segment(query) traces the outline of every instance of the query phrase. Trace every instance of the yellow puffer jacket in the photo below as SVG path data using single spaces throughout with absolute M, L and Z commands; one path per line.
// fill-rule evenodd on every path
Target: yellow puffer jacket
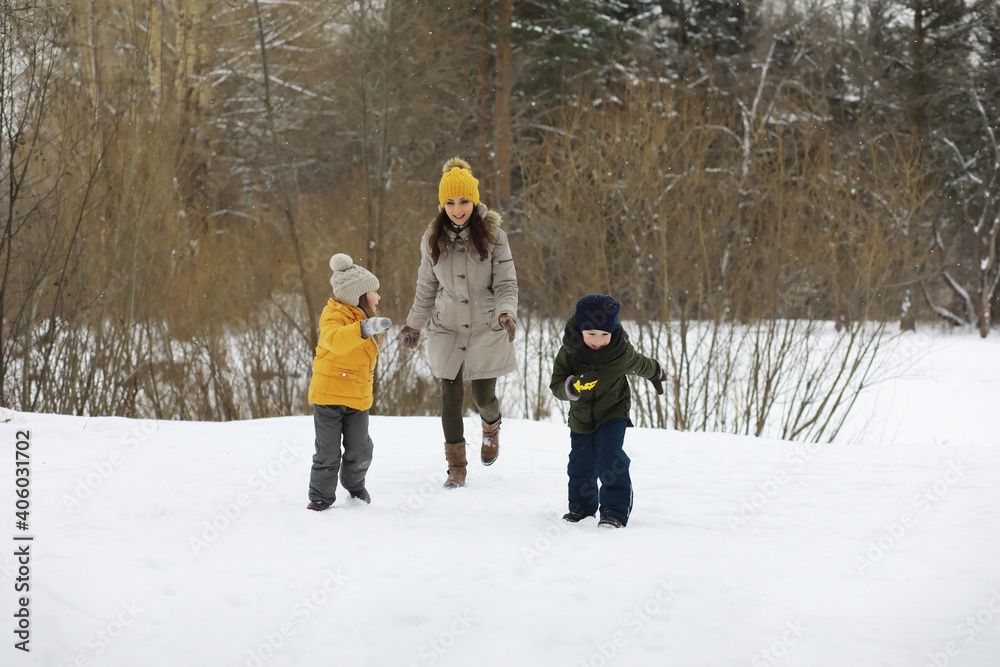
M 308 398 L 311 403 L 319 405 L 341 405 L 360 410 L 367 410 L 373 405 L 373 381 L 378 349 L 373 339 L 362 339 L 360 323 L 365 317 L 361 310 L 330 298 L 320 318 L 320 335 L 313 366 L 313 371 Z

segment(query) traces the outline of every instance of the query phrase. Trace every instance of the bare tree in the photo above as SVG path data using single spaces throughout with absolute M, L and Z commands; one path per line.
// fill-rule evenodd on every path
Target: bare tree
M 497 205 L 502 211 L 511 200 L 512 137 L 511 132 L 511 103 L 513 75 L 512 34 L 513 0 L 498 0 L 497 9 L 497 34 L 494 121 L 494 143 L 498 200 Z
M 59 168 L 53 173 L 40 173 L 34 166 L 52 157 L 54 141 L 43 122 L 53 101 L 57 72 L 56 44 L 61 28 L 54 7 L 43 5 L 31 7 L 5 3 L 0 9 L 0 32 L 5 36 L 0 42 L 0 177 L 3 218 L 0 251 L 2 270 L 0 277 L 0 403 L 31 406 L 31 366 L 23 362 L 34 347 L 37 325 L 44 316 L 45 303 L 40 299 L 58 269 L 58 236 L 37 235 L 37 229 L 51 219 L 58 205 L 55 196 L 67 175 Z
M 268 35 L 258 0 L 253 0 L 253 6 L 260 48 L 260 57 L 264 108 L 274 163 L 277 171 L 279 188 L 282 204 L 281 209 L 286 222 L 299 274 L 299 278 L 308 316 L 309 322 L 318 322 L 319 313 L 311 295 L 310 282 L 305 266 L 302 248 L 297 227 L 297 201 L 298 195 L 289 176 L 285 158 L 281 149 L 281 138 L 277 126 L 274 107 L 271 96 L 271 82 L 268 66 Z M 309 335 L 310 346 L 315 347 L 318 341 L 318 329 L 314 326 L 305 328 Z
M 976 276 L 974 284 L 977 293 L 973 294 L 964 286 L 965 281 L 955 277 L 948 267 L 943 268 L 941 274 L 962 305 L 962 311 L 958 313 L 936 303 L 928 293 L 927 297 L 936 312 L 945 318 L 958 324 L 969 324 L 977 326 L 981 337 L 986 337 L 991 330 L 993 304 L 1000 278 L 1000 263 L 997 256 L 1000 227 L 1000 206 L 994 194 L 1000 185 L 1000 147 L 994 129 L 997 119 L 992 119 L 975 89 L 969 89 L 968 96 L 981 119 L 984 141 L 972 155 L 967 154 L 956 142 L 946 138 L 944 142 L 951 148 L 955 167 L 953 178 L 942 187 L 942 191 L 947 192 L 957 201 L 961 219 L 953 221 L 950 228 L 959 228 L 959 235 L 968 239 L 978 250 L 978 256 L 972 264 L 972 271 Z M 935 234 L 934 241 L 937 248 L 946 252 L 946 231 Z
M 815 116 L 789 110 L 796 97 L 763 96 L 758 86 L 753 103 L 729 102 L 706 91 L 648 84 L 621 91 L 621 105 L 567 115 L 564 134 L 553 134 L 527 172 L 536 186 L 525 195 L 533 220 L 523 253 L 537 246 L 530 263 L 553 268 L 522 286 L 526 301 L 548 305 L 547 295 L 559 294 L 558 308 L 569 313 L 574 298 L 597 291 L 614 294 L 625 304 L 625 316 L 640 326 L 642 348 L 662 360 L 672 381 L 666 405 L 646 397 L 639 413 L 646 423 L 683 429 L 720 430 L 818 441 L 833 438 L 856 397 L 874 377 L 884 326 L 882 318 L 896 297 L 892 288 L 897 266 L 911 260 L 896 223 L 919 206 L 922 197 L 900 179 L 912 171 L 903 151 L 842 152 Z M 762 109 L 771 122 L 761 122 L 752 109 Z M 731 127 L 751 131 L 751 141 Z

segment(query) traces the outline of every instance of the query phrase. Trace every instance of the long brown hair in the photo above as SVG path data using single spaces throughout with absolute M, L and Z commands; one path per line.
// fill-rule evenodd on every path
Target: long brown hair
M 469 239 L 482 262 L 488 257 L 490 246 L 495 246 L 497 242 L 492 225 L 488 227 L 475 207 L 466 225 L 469 229 Z M 446 212 L 441 209 L 432 224 L 430 236 L 428 240 L 433 264 L 437 263 L 441 254 L 450 244 L 450 238 L 447 233 L 447 229 L 453 225 Z
M 359 298 L 358 308 L 362 311 L 366 318 L 370 318 L 379 316 L 378 309 L 372 307 L 367 298 L 367 292 Z M 384 333 L 373 334 L 372 338 L 380 349 L 384 338 Z

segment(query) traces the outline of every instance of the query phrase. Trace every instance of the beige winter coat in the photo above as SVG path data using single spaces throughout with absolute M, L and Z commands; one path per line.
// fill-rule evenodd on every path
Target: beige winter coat
M 516 319 L 518 292 L 516 273 L 506 234 L 500 227 L 501 217 L 480 203 L 477 210 L 486 225 L 492 228 L 497 243 L 482 262 L 471 242 L 467 243 L 468 229 L 456 235 L 448 231 L 453 243 L 442 252 L 436 265 L 432 264 L 429 245 L 430 229 L 425 232 L 421 240 L 421 258 L 414 302 L 405 324 L 415 329 L 426 329 L 432 372 L 438 378 L 453 380 L 462 368 L 463 379 L 470 380 L 500 377 L 517 369 L 514 347 L 499 321 L 500 314 L 507 313 Z

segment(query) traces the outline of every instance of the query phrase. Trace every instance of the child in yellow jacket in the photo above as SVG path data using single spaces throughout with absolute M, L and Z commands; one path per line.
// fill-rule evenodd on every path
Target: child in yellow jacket
M 390 319 L 377 316 L 379 281 L 372 273 L 356 265 L 347 254 L 335 254 L 331 259 L 333 298 L 329 299 L 320 319 L 320 336 L 315 356 L 308 400 L 314 404 L 315 450 L 310 479 L 308 509 L 318 511 L 327 510 L 335 501 L 338 478 L 351 497 L 370 504 L 371 498 L 365 486 L 366 474 L 372 460 L 373 444 L 369 434 L 369 410 L 373 403 L 373 377 L 382 334 L 392 325 Z

